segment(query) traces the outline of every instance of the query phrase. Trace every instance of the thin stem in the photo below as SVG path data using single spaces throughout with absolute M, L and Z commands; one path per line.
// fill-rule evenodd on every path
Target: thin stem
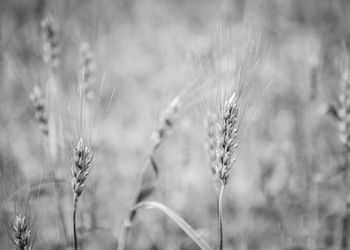
M 125 219 L 120 232 L 118 240 L 118 245 L 117 250 L 125 250 L 126 245 L 131 226 L 136 216 L 136 210 L 132 209 L 132 207 L 133 207 L 143 200 L 142 198 L 141 201 L 139 197 L 142 192 L 143 186 L 142 182 L 145 175 L 146 175 L 147 169 L 151 166 L 155 172 L 156 170 L 153 165 L 154 163 L 155 165 L 153 155 L 156 148 L 153 148 L 152 152 L 147 159 L 144 165 L 142 166 L 140 174 L 140 178 L 141 184 L 134 201 L 130 209 L 129 210 L 127 219 Z
M 73 212 L 73 229 L 74 245 L 74 249 L 76 250 L 78 249 L 77 242 L 76 225 L 76 214 L 78 202 L 78 197 L 75 193 L 74 195 L 74 199 Z
M 220 191 L 217 199 L 218 213 L 218 218 L 219 236 L 219 250 L 223 250 L 223 214 L 222 199 L 225 187 L 225 184 L 223 183 L 221 183 Z
M 348 184 L 349 180 L 348 176 L 349 174 L 349 159 L 346 151 L 345 150 L 344 155 L 344 161 L 345 159 L 344 166 L 343 180 L 344 190 L 344 202 L 346 207 L 346 211 L 344 217 L 343 216 L 342 229 L 341 248 L 341 250 L 348 250 L 348 237 L 349 231 L 350 211 L 350 204 L 348 186 L 350 185 Z
M 56 193 L 56 201 L 57 209 L 59 214 L 59 218 L 61 222 L 63 231 L 64 238 L 66 243 L 68 243 L 68 232 L 67 234 L 65 219 L 62 206 L 62 195 L 59 184 L 59 180 L 57 180 L 56 175 L 54 170 L 52 173 L 52 180 L 53 180 Z

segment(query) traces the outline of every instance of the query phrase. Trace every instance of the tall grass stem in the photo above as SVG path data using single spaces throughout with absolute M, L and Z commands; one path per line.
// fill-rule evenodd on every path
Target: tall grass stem
M 223 211 L 222 200 L 225 187 L 225 185 L 222 181 L 221 185 L 217 201 L 218 210 L 218 220 L 219 238 L 219 250 L 223 250 Z
M 76 216 L 78 201 L 78 196 L 76 195 L 74 195 L 74 199 L 73 212 L 73 230 L 74 250 L 78 250 L 77 238 L 76 227 Z

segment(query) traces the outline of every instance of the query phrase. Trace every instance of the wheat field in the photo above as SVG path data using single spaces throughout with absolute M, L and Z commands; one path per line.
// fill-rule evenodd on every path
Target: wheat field
M 350 5 L 347 0 L 284 0 L 177 0 L 171 1 L 149 0 L 56 0 L 2 0 L 0 7 L 0 249 L 33 250 L 100 250 L 194 250 L 348 250 L 350 243 Z

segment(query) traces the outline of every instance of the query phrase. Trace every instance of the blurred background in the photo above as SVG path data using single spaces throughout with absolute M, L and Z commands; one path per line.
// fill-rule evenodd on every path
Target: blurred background
M 113 249 L 121 227 L 137 192 L 139 172 L 150 152 L 152 132 L 157 129 L 159 116 L 170 101 L 181 92 L 185 96 L 171 134 L 155 153 L 154 157 L 160 169 L 156 192 L 149 198 L 163 203 L 178 213 L 213 246 L 217 246 L 216 202 L 206 149 L 206 133 L 204 123 L 207 106 L 221 85 L 215 76 L 215 70 L 209 61 L 218 57 L 217 49 L 226 39 L 215 39 L 218 30 L 230 31 L 229 47 L 235 51 L 223 50 L 233 63 L 245 65 L 243 77 L 251 79 L 257 87 L 255 93 L 246 104 L 247 108 L 239 151 L 224 198 L 224 223 L 225 249 L 339 249 L 345 204 L 341 173 L 337 170 L 342 161 L 342 146 L 339 139 L 337 123 L 327 112 L 329 105 L 336 103 L 340 95 L 340 62 L 345 53 L 344 47 L 350 44 L 350 3 L 345 0 L 228 0 L 208 1 L 180 0 L 172 1 L 102 0 L 98 1 L 80 0 L 47 1 L 43 0 L 0 0 L 0 186 L 1 224 L 6 225 L 11 218 L 14 206 L 21 207 L 29 196 L 33 231 L 38 232 L 33 249 L 68 249 L 57 208 L 60 203 L 67 234 L 71 235 L 72 192 L 70 185 L 70 150 L 64 147 L 68 134 L 79 120 L 77 86 L 79 76 L 81 44 L 88 42 L 94 62 L 94 75 L 89 86 L 90 93 L 87 108 L 91 115 L 88 127 L 95 145 L 94 165 L 87 181 L 88 191 L 82 195 L 78 213 L 78 236 L 84 249 Z M 60 128 L 53 139 L 47 140 L 38 125 L 29 97 L 35 85 L 44 87 L 50 79 L 47 66 L 43 61 L 43 45 L 41 33 L 41 21 L 49 16 L 54 19 L 57 27 L 57 57 L 58 65 L 55 69 L 51 110 L 56 116 L 56 126 Z M 182 249 L 197 249 L 190 239 L 170 220 L 158 211 L 144 210 L 139 213 L 129 236 L 127 249 Z M 39 192 L 28 187 L 46 179 L 51 169 L 55 169 L 58 178 L 65 181 L 59 186 L 59 200 L 55 199 L 53 183 L 41 184 Z M 15 249 L 4 227 L 0 227 L 0 249 Z M 55 150 L 47 150 L 53 142 L 58 144 Z M 251 47 L 257 54 L 251 58 Z M 246 54 L 252 60 L 243 60 Z

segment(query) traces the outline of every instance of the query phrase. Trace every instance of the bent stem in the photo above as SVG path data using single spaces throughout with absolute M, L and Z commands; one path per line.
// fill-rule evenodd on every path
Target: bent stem
M 74 245 L 74 249 L 76 250 L 78 249 L 77 245 L 77 241 L 76 226 L 76 214 L 78 202 L 78 197 L 75 193 L 74 195 L 74 199 L 73 212 L 73 229 Z
M 134 207 L 147 198 L 153 193 L 153 189 L 154 187 L 153 185 L 149 186 L 142 184 L 144 178 L 145 178 L 148 167 L 149 169 L 151 166 L 157 177 L 158 172 L 158 169 L 154 160 L 153 155 L 156 148 L 154 148 L 141 169 L 140 176 L 141 185 L 137 191 L 135 199 L 130 209 L 129 208 L 127 219 L 125 219 L 123 224 L 119 235 L 118 242 L 117 250 L 125 250 L 125 249 L 127 242 L 128 236 L 137 212 L 137 210 L 132 208 Z
M 158 202 L 152 201 L 145 201 L 147 202 L 142 202 L 133 207 L 132 210 L 136 210 L 141 208 L 150 209 L 154 209 L 158 210 L 164 214 L 170 219 L 181 229 L 186 233 L 188 237 L 190 237 L 193 242 L 202 250 L 212 250 L 208 244 L 200 234 L 185 221 L 182 217 L 177 214 L 172 210 L 166 206 Z
M 222 200 L 225 187 L 225 185 L 222 181 L 219 193 L 217 200 L 218 212 L 218 218 L 219 236 L 219 250 L 222 250 L 223 248 L 223 213 Z

